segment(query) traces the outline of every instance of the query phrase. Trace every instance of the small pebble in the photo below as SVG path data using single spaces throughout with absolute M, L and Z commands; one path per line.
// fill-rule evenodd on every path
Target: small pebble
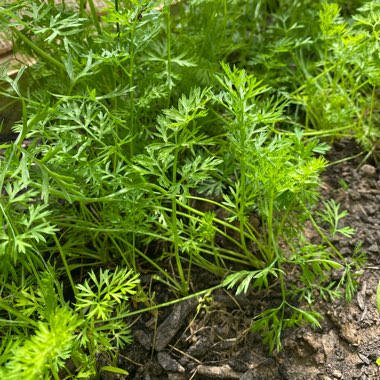
M 360 353 L 358 353 L 358 355 L 362 362 L 363 361 L 366 365 L 370 365 L 371 363 L 371 361 L 364 355 Z
M 242 361 L 234 358 L 233 358 L 228 361 L 229 366 L 234 370 L 239 372 L 243 372 L 243 373 L 247 371 L 248 369 L 248 365 Z
M 367 250 L 367 251 L 377 253 L 379 252 L 379 247 L 376 241 L 375 243 L 370 246 Z
M 181 366 L 176 360 L 171 357 L 169 353 L 162 351 L 157 354 L 157 360 L 160 365 L 165 371 L 174 372 L 184 373 L 185 371 L 184 367 Z
M 197 374 L 205 377 L 219 379 L 226 379 L 230 380 L 235 379 L 240 379 L 242 375 L 242 374 L 231 369 L 231 367 L 227 365 L 216 366 L 212 366 L 200 365 L 197 368 Z
M 135 333 L 135 337 L 138 342 L 147 350 L 150 350 L 151 346 L 151 339 L 148 334 L 141 330 L 137 330 Z
M 173 373 L 169 373 L 168 376 L 168 380 L 184 380 L 184 378 L 183 374 Z
M 367 214 L 367 215 L 371 216 L 376 214 L 377 212 L 377 205 L 375 205 L 372 203 L 368 204 L 368 205 L 364 207 Z
M 333 374 L 331 375 L 338 379 L 342 379 L 343 377 L 343 375 L 341 371 L 337 370 L 333 370 L 331 374 Z
M 376 174 L 376 168 L 373 166 L 368 164 L 364 164 L 359 170 L 359 173 L 363 175 L 364 176 L 370 177 L 374 177 Z
M 369 217 L 367 215 L 363 214 L 361 215 L 360 216 L 361 220 L 365 222 L 366 223 L 370 223 Z
M 353 250 L 349 247 L 344 247 L 339 250 L 342 255 L 344 256 L 349 255 L 352 251 Z
M 350 197 L 352 200 L 356 200 L 355 201 L 360 199 L 361 197 L 360 193 L 356 191 L 351 191 L 350 193 Z

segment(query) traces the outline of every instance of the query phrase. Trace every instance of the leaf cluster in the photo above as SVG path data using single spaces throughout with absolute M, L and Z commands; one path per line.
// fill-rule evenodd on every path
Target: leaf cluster
M 165 1 L 131 0 L 111 2 L 99 15 L 90 0 L 88 12 L 80 0 L 76 8 L 66 3 L 17 0 L 0 5 L 0 25 L 14 41 L 15 50 L 34 58 L 35 63 L 23 66 L 16 76 L 8 76 L 6 67 L 2 70 L 0 94 L 9 107 L 18 105 L 21 117 L 11 128 L 17 140 L 1 142 L 0 167 L 0 269 L 2 345 L 1 375 L 30 378 L 59 378 L 61 370 L 67 378 L 95 376 L 96 353 L 106 351 L 115 364 L 116 350 L 131 342 L 129 329 L 123 318 L 128 317 L 130 297 L 138 294 L 147 301 L 144 284 L 139 285 L 138 274 L 143 271 L 178 294 L 189 294 L 194 265 L 219 275 L 224 286 L 237 286 L 237 292 L 266 289 L 278 293 L 280 302 L 254 319 L 252 330 L 260 332 L 271 351 L 280 349 L 282 330 L 305 322 L 317 327 L 319 315 L 311 308 L 317 295 L 330 299 L 345 293 L 351 299 L 364 258 L 359 247 L 353 258 L 343 257 L 330 241 L 338 232 L 348 237 L 354 232 L 340 221 L 347 215 L 334 201 L 327 201 L 317 213 L 319 176 L 326 166 L 327 143 L 317 140 L 310 127 L 353 131 L 373 148 L 376 135 L 376 45 L 375 39 L 377 7 L 369 2 L 353 17 L 348 8 L 342 17 L 338 5 L 311 1 L 211 0 Z M 319 235 L 320 243 L 310 243 L 305 225 Z M 68 372 L 68 358 L 74 362 L 76 374 Z M 341 271 L 340 279 L 334 282 L 330 272 Z

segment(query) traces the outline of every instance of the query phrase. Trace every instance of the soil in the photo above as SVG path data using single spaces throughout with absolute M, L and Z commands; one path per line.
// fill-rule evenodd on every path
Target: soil
M 314 307 L 323 317 L 320 329 L 314 330 L 308 326 L 287 330 L 283 337 L 283 351 L 271 356 L 259 337 L 249 331 L 252 318 L 268 300 L 262 300 L 249 296 L 237 296 L 224 290 L 215 291 L 210 297 L 204 297 L 201 303 L 193 299 L 174 306 L 159 310 L 157 318 L 153 315 L 145 314 L 132 325 L 134 343 L 120 353 L 118 367 L 128 370 L 130 379 L 144 379 L 148 380 L 163 379 L 176 380 L 187 379 L 298 380 L 333 380 L 337 379 L 352 380 L 380 380 L 380 367 L 375 363 L 380 354 L 380 317 L 376 305 L 376 290 L 380 273 L 379 247 L 380 243 L 379 215 L 380 203 L 380 173 L 374 162 L 362 163 L 360 158 L 330 166 L 323 176 L 321 189 L 324 200 L 333 198 L 341 204 L 341 208 L 350 212 L 344 223 L 357 231 L 353 239 L 338 239 L 334 242 L 343 255 L 351 255 L 356 245 L 360 243 L 369 258 L 358 281 L 358 290 L 351 303 L 345 302 L 344 298 L 332 302 L 318 301 Z M 360 148 L 350 141 L 335 142 L 329 157 L 331 163 L 360 152 Z M 201 272 L 192 277 L 204 288 L 219 283 L 210 275 Z M 160 303 L 174 298 L 164 287 L 155 289 Z M 120 375 L 102 372 L 103 379 L 110 380 L 127 378 Z M 106 358 L 99 358 L 99 366 L 107 362 Z

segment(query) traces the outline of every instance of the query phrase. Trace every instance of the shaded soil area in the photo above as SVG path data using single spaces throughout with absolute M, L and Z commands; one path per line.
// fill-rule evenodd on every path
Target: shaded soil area
M 190 379 L 295 380 L 321 380 L 350 379 L 373 380 L 380 379 L 380 368 L 375 362 L 380 355 L 380 318 L 376 306 L 376 289 L 380 273 L 379 247 L 380 243 L 379 215 L 380 203 L 380 181 L 379 170 L 373 162 L 362 163 L 361 158 L 330 166 L 323 176 L 321 191 L 325 199 L 333 198 L 341 204 L 341 208 L 348 210 L 350 214 L 345 220 L 345 225 L 354 227 L 357 231 L 353 239 L 337 239 L 336 244 L 343 255 L 351 255 L 356 245 L 360 242 L 368 257 L 367 263 L 358 279 L 359 286 L 352 302 L 348 304 L 343 298 L 332 302 L 318 301 L 314 308 L 323 316 L 320 329 L 315 330 L 307 326 L 285 331 L 283 339 L 283 351 L 270 357 L 259 336 L 250 332 L 252 317 L 262 311 L 275 295 L 265 294 L 262 299 L 252 295 L 242 295 L 238 296 L 221 289 L 201 299 L 188 301 L 158 311 L 158 319 L 153 315 L 146 314 L 132 324 L 134 343 L 120 354 L 118 366 L 129 371 L 131 379 Z M 359 152 L 359 148 L 351 141 L 336 142 L 328 158 L 334 162 Z M 193 279 L 199 286 L 193 284 L 196 291 L 217 284 L 219 280 L 209 274 L 199 273 Z M 155 289 L 161 302 L 173 299 L 172 295 L 164 287 Z M 103 372 L 102 377 L 107 380 L 126 377 Z M 107 364 L 107 358 L 99 358 L 99 366 Z

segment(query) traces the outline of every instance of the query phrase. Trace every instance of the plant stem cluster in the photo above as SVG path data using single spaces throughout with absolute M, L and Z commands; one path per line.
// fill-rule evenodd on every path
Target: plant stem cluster
M 2 142 L 0 160 L 0 326 L 0 377 L 6 379 L 89 378 L 97 376 L 96 355 L 106 352 L 112 364 L 103 370 L 126 373 L 117 368 L 117 351 L 132 340 L 125 318 L 130 314 L 130 298 L 150 309 L 158 308 L 138 274 L 144 271 L 178 295 L 187 297 L 192 291 L 192 276 L 195 266 L 220 277 L 220 286 L 235 287 L 237 293 L 269 289 L 278 294 L 278 302 L 253 319 L 252 330 L 260 333 L 271 352 L 280 350 L 282 330 L 306 322 L 319 327 L 319 314 L 312 309 L 315 298 L 352 297 L 364 258 L 359 246 L 352 257 L 344 257 L 331 242 L 335 235 L 353 236 L 354 231 L 340 222 L 346 215 L 334 201 L 327 201 L 318 212 L 320 174 L 325 168 L 328 145 L 316 137 L 351 135 L 360 140 L 368 152 L 376 153 L 378 130 L 376 126 L 377 88 L 377 22 L 380 11 L 374 1 L 366 4 L 346 22 L 336 4 L 307 1 L 215 0 L 162 1 L 116 0 L 99 12 L 92 1 L 72 3 L 16 0 L 0 5 L 0 26 L 14 42 L 14 49 L 35 59 L 35 65 L 23 66 L 16 76 L 9 77 L 4 65 L 1 77 L 1 108 L 19 106 L 22 118 L 11 127 L 17 140 Z M 310 241 L 306 229 L 316 232 L 318 243 Z

